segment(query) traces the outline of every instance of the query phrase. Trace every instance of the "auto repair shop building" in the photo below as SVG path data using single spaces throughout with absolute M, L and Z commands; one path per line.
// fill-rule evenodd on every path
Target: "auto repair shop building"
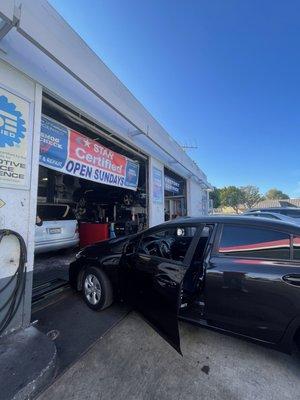
M 208 213 L 208 192 L 211 188 L 204 173 L 86 44 L 45 0 L 1 0 L 0 11 L 0 229 L 10 229 L 19 233 L 24 239 L 27 249 L 27 265 L 25 285 L 17 311 L 7 324 L 2 325 L 2 334 L 18 327 L 25 327 L 30 323 L 36 222 L 37 213 L 47 213 L 47 206 L 60 206 L 73 209 L 79 223 L 102 224 L 104 228 L 114 226 L 116 235 L 131 233 L 178 216 L 191 215 L 197 216 Z M 14 287 L 13 277 L 18 267 L 19 249 L 15 237 L 5 237 L 0 246 L 0 290 L 0 307 L 6 303 Z M 0 313 L 0 322 L 8 315 L 5 307 Z

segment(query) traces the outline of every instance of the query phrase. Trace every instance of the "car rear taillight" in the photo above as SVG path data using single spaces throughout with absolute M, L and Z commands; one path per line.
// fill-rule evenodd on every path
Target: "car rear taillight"
M 78 234 L 79 233 L 79 229 L 78 224 L 77 222 L 75 230 L 75 234 Z

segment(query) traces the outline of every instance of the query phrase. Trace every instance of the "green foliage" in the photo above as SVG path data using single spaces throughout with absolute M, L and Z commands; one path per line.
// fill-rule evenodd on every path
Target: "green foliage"
M 251 208 L 257 204 L 260 201 L 267 199 L 271 200 L 276 199 L 289 199 L 289 196 L 281 191 L 275 188 L 270 189 L 265 196 L 261 195 L 257 186 L 251 185 L 241 187 L 231 186 L 220 188 L 214 187 L 214 191 L 210 193 L 210 197 L 213 201 L 213 208 L 219 208 L 220 206 L 233 208 L 237 214 L 240 208 Z
M 219 208 L 221 206 L 221 202 L 220 193 L 221 190 L 215 187 L 214 187 L 213 191 L 209 193 L 209 196 L 210 198 L 213 202 L 213 208 Z
M 259 188 L 256 186 L 249 185 L 239 188 L 242 190 L 244 198 L 243 201 L 244 206 L 247 208 L 251 208 L 257 203 L 262 200 L 262 197 L 259 192 Z
M 243 204 L 244 200 L 244 195 L 243 191 L 239 188 L 235 186 L 229 186 L 221 189 L 220 190 L 220 195 L 221 205 L 223 206 L 232 207 L 236 213 L 238 213 L 240 204 Z
M 273 188 L 269 190 L 268 191 L 265 196 L 267 198 L 265 199 L 272 200 L 289 199 L 289 196 L 281 191 L 282 190 L 275 189 L 277 188 Z

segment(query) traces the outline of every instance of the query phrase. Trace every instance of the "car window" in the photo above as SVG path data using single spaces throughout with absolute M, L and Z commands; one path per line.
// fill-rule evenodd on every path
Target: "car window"
M 261 228 L 257 228 L 238 226 L 224 225 L 222 233 L 219 248 L 219 254 L 227 256 L 232 256 L 271 259 L 290 259 L 290 236 L 285 233 Z
M 293 241 L 293 259 L 296 260 L 300 260 L 300 236 L 294 236 Z
M 154 232 L 150 234 L 145 234 L 142 238 L 140 242 L 138 252 L 141 253 L 176 261 L 183 261 L 193 238 L 197 229 L 196 227 L 186 226 L 180 226 L 179 226 L 161 230 Z
M 76 220 L 76 218 L 72 209 L 69 205 L 63 204 L 38 204 L 37 207 L 37 216 L 43 221 L 65 220 Z

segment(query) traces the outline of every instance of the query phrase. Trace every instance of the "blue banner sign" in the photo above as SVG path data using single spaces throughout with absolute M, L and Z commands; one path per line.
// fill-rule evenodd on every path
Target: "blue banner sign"
M 126 188 L 132 190 L 136 190 L 138 185 L 139 173 L 139 164 L 132 160 L 101 145 L 99 141 L 92 140 L 78 132 L 71 129 L 46 116 L 42 116 L 40 144 L 40 164 L 46 167 L 71 175 L 104 184 Z

